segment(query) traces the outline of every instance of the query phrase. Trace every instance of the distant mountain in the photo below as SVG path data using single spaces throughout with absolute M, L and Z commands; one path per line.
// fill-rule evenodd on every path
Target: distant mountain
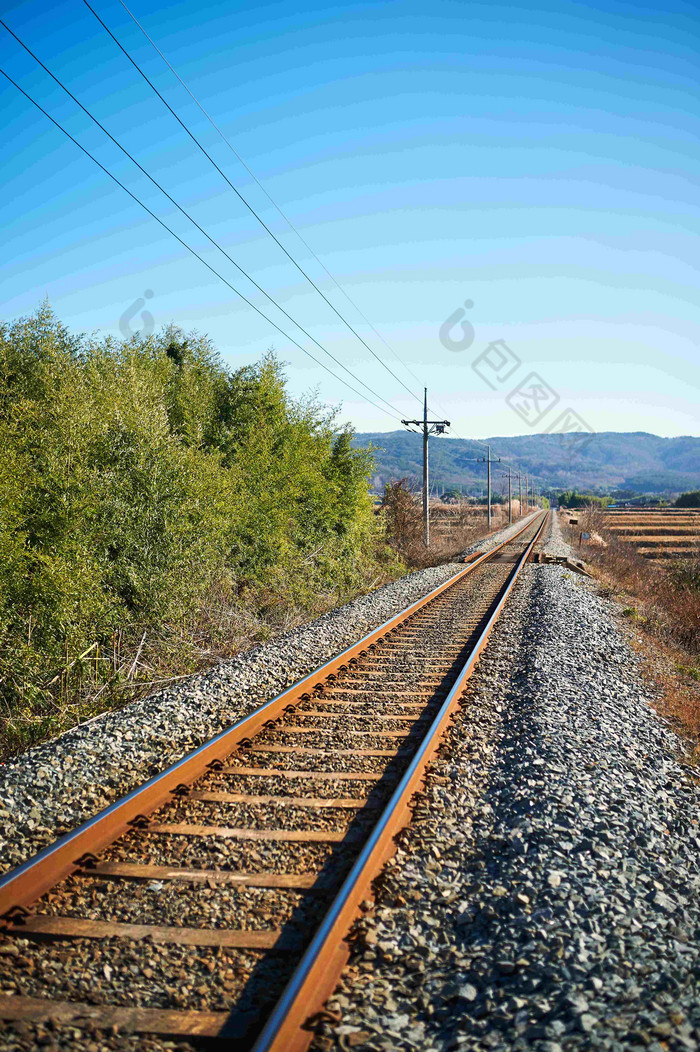
M 493 474 L 498 475 L 501 467 L 511 467 L 526 472 L 547 489 L 575 489 L 606 494 L 618 488 L 661 495 L 700 488 L 700 437 L 665 438 L 643 432 L 627 433 L 605 432 L 583 437 L 571 434 L 533 434 L 514 437 L 494 437 L 480 442 L 435 436 L 430 441 L 431 482 L 439 491 L 452 486 L 477 493 L 485 478 L 485 465 L 473 462 L 485 454 L 484 442 L 490 443 L 493 455 L 502 457 L 501 465 L 495 465 Z M 380 493 L 387 481 L 407 476 L 422 477 L 422 437 L 406 430 L 386 433 L 365 433 L 356 435 L 352 443 L 357 446 L 374 445 L 376 469 L 372 487 Z

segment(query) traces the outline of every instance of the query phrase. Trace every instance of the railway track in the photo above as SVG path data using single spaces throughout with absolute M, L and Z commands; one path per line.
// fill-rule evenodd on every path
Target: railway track
M 457 575 L 270 702 L 0 880 L 0 1018 L 39 1041 L 45 1028 L 175 1037 L 260 1052 L 301 1052 L 311 1041 L 314 1018 L 332 992 L 349 953 L 347 936 L 374 879 L 395 849 L 394 837 L 410 821 L 411 803 L 497 617 L 547 521 L 544 514 L 492 552 L 477 556 Z

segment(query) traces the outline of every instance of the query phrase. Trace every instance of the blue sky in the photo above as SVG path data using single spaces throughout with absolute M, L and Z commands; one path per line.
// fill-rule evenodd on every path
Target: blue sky
M 96 10 L 251 204 L 362 336 L 413 390 L 428 383 L 433 408 L 449 417 L 462 437 L 525 433 L 529 428 L 505 400 L 510 388 L 532 371 L 560 397 L 537 431 L 552 425 L 560 410 L 571 408 L 595 430 L 644 430 L 666 435 L 700 434 L 700 364 L 698 150 L 698 11 L 691 3 L 642 4 L 412 2 L 315 4 L 133 1 L 131 8 L 285 213 L 419 381 L 409 375 L 345 300 L 206 121 L 117 0 L 93 0 Z M 254 361 L 271 345 L 288 364 L 289 384 L 296 395 L 316 385 L 323 400 L 337 402 L 359 430 L 390 430 L 399 424 L 345 389 L 245 305 L 114 184 L 7 82 L 0 83 L 4 140 L 0 218 L 3 231 L 1 316 L 28 314 L 46 294 L 62 319 L 74 329 L 119 336 L 119 318 L 148 289 L 156 326 L 170 322 L 209 333 L 232 367 Z M 395 408 L 396 417 L 416 416 L 420 407 L 362 346 L 295 269 L 168 113 L 81 0 L 3 4 L 3 19 L 108 129 L 286 310 Z M 186 241 L 316 355 L 320 355 L 138 171 L 2 28 L 1 66 Z M 476 354 L 501 338 L 523 364 L 507 383 L 492 390 L 470 366 Z M 440 326 L 468 300 L 475 341 L 462 351 L 449 351 L 439 339 Z

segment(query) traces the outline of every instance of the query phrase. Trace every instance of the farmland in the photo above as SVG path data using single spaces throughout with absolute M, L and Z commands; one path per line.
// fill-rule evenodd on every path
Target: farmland
M 622 508 L 618 509 L 606 509 L 601 524 L 605 532 L 647 559 L 656 560 L 681 559 L 691 558 L 700 552 L 700 509 L 650 508 Z

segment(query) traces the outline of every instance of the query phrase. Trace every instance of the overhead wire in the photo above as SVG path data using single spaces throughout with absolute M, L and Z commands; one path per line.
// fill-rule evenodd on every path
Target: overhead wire
M 516 467 L 510 466 L 511 473 L 514 475 L 521 475 L 523 476 L 531 474 L 527 472 L 523 472 L 519 465 Z M 470 441 L 485 448 L 489 448 L 491 444 L 481 440 L 472 439 L 464 441 Z M 501 456 L 496 458 L 492 458 L 492 463 L 500 462 L 504 459 Z M 479 462 L 485 463 L 485 457 Z
M 387 400 L 356 375 L 314 337 L 287 311 L 242 267 L 236 261 L 172 196 L 108 130 L 4 21 L 0 18 L 0 23 L 22 47 L 118 148 L 163 194 L 240 272 L 324 353 L 358 383 L 387 406 L 395 414 L 395 409 Z
M 311 277 L 291 254 L 263 219 L 232 182 L 190 129 L 170 105 L 162 94 L 104 21 L 87 0 L 83 0 L 84 3 L 131 64 L 161 101 L 192 141 L 213 166 L 242 203 L 257 220 L 291 262 L 339 318 L 370 353 L 408 393 L 422 403 L 422 401 L 394 372 L 354 328 Z
M 318 365 L 364 400 L 368 402 L 385 414 L 397 418 L 359 391 L 313 355 L 310 351 L 292 337 L 232 284 L 185 241 L 111 172 L 85 147 L 6 72 L 0 66 L 0 73 L 30 102 L 106 174 L 111 179 L 184 247 L 188 251 L 193 255 L 229 288 L 266 321 Z
M 336 287 L 383 344 L 403 367 L 416 383 L 421 384 L 422 382 L 389 342 L 365 314 L 325 264 L 292 221 L 274 199 L 265 186 L 250 167 L 221 128 L 216 122 L 172 64 L 138 18 L 123 0 L 119 0 L 120 4 L 201 112 L 286 224 L 316 261 Z M 446 412 L 440 404 L 433 399 L 433 403 L 442 414 Z M 457 431 L 453 429 L 454 437 L 463 438 Z M 429 405 L 430 412 L 436 411 Z
M 262 192 L 279 215 L 302 244 L 317 262 L 336 287 L 383 344 L 403 367 L 417 384 L 423 383 L 382 334 L 366 316 L 357 304 L 324 263 L 288 216 L 278 204 L 223 131 L 177 71 L 134 13 L 123 0 L 118 1 L 158 54 L 204 116 Z

